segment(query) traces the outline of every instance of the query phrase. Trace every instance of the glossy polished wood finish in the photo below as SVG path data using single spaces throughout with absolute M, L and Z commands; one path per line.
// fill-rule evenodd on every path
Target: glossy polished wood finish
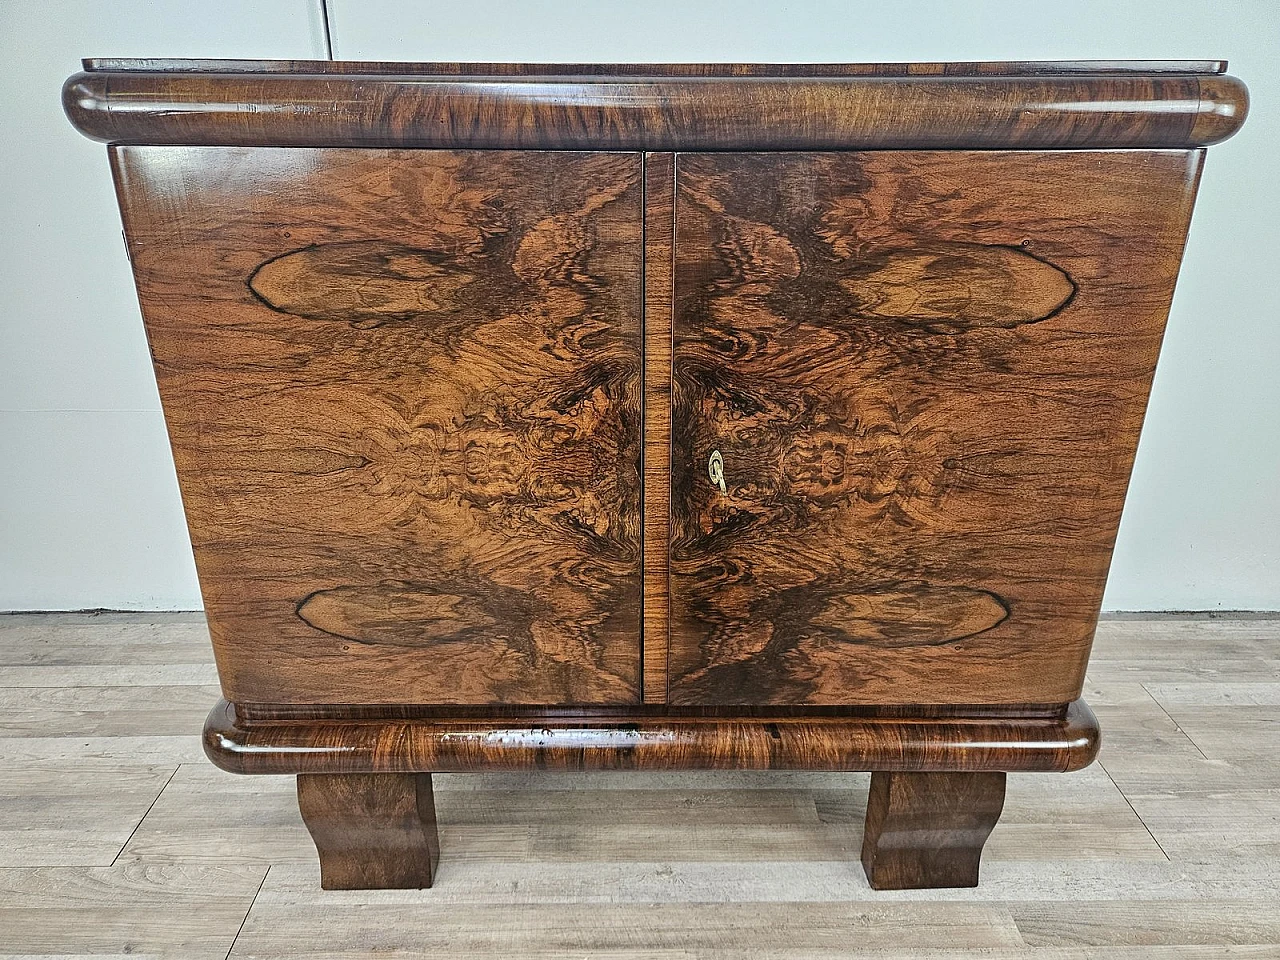
M 1055 74 L 1052 65 L 965 65 L 957 74 L 943 65 L 875 65 L 853 70 L 815 66 L 691 65 L 609 68 L 579 75 L 549 74 L 539 67 L 479 65 L 479 74 L 404 68 L 389 64 L 332 64 L 319 73 L 311 64 L 220 65 L 194 62 L 187 68 L 101 61 L 94 70 L 71 76 L 63 90 L 64 109 L 79 131 L 105 142 L 182 145 L 475 147 L 529 149 L 686 150 L 979 148 L 1194 147 L 1221 141 L 1236 131 L 1247 113 L 1247 90 L 1238 80 L 1218 73 L 1218 63 L 1194 63 L 1170 70 L 1170 64 L 1068 64 Z
M 861 856 L 870 886 L 878 890 L 977 887 L 982 848 L 1001 815 L 1004 803 L 1006 774 L 999 772 L 977 773 L 935 772 L 925 773 L 877 772 L 872 775 Z
M 323 890 L 371 889 L 415 889 L 431 887 L 440 851 L 430 773 L 411 774 L 352 774 L 340 775 L 300 774 L 296 779 L 299 808 L 319 854 Z
M 101 60 L 66 82 L 63 104 L 81 132 L 108 141 L 226 700 L 209 715 L 203 744 L 214 763 L 236 773 L 295 774 L 327 888 L 429 886 L 438 853 L 429 775 L 434 771 L 767 769 L 875 771 L 862 860 L 877 888 L 972 885 L 1010 771 L 1071 771 L 1090 763 L 1099 748 L 1098 722 L 1077 697 L 1205 146 L 1231 135 L 1245 119 L 1248 93 L 1220 62 L 780 65 L 533 65 Z
M 467 772 L 499 769 L 594 770 L 774 769 L 779 770 L 1021 771 L 1066 772 L 1088 766 L 1100 747 L 1097 720 L 1084 701 L 1075 701 L 1060 718 L 796 717 L 632 717 L 621 719 L 539 717 L 521 722 L 492 719 L 433 719 L 276 721 L 250 722 L 237 719 L 234 706 L 223 701 L 210 712 L 204 731 L 204 751 L 215 764 L 229 772 L 249 774 Z
M 114 161 L 132 262 L 175 457 L 224 692 L 233 700 L 289 703 L 632 703 L 640 700 L 641 534 L 640 525 L 642 190 L 640 156 L 609 154 L 116 147 Z
M 1200 152 L 914 152 L 678 155 L 673 391 L 670 699 L 673 704 L 1059 703 L 1078 697 L 1202 163 Z M 713 455 L 723 464 L 723 491 L 708 476 Z
M 669 550 L 671 471 L 671 385 L 675 158 L 673 154 L 649 153 L 644 156 L 644 235 L 644 377 L 645 411 L 643 467 L 644 489 L 644 635 L 644 703 L 667 704 L 670 615 L 669 590 Z

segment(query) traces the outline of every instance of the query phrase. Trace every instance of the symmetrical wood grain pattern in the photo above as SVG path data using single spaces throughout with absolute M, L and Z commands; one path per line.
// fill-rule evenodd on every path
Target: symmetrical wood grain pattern
M 645 406 L 643 467 L 644 565 L 643 698 L 646 703 L 666 703 L 670 620 L 669 583 L 671 397 L 674 195 L 675 155 L 649 153 L 644 158 L 645 191 L 644 196 L 644 386 Z
M 531 720 L 469 719 L 332 720 L 247 722 L 237 717 L 234 706 L 223 701 L 210 712 L 204 731 L 205 754 L 222 769 L 242 774 L 467 772 L 499 769 L 574 770 L 637 770 L 738 769 L 960 771 L 1072 771 L 1090 764 L 1099 746 L 1098 722 L 1082 699 L 1055 718 L 797 717 L 695 717 L 561 718 L 543 715 Z
M 1000 816 L 1004 805 L 1006 776 L 1003 772 L 975 773 L 936 772 L 928 773 L 876 772 L 872 774 L 861 855 L 861 860 L 871 887 L 878 890 L 967 887 L 977 886 L 982 848 Z
M 296 777 L 299 808 L 319 854 L 323 890 L 370 889 L 414 889 L 431 887 L 440 849 L 430 774 L 361 774 L 333 775 L 303 774 Z
M 80 131 L 108 142 L 226 698 L 206 721 L 204 747 L 217 765 L 239 773 L 294 773 L 327 888 L 429 886 L 438 855 L 430 772 L 490 770 L 874 770 L 862 859 L 876 888 L 975 884 L 982 846 L 1001 811 L 1005 771 L 1080 769 L 1098 752 L 1098 724 L 1078 694 L 1195 189 L 1202 146 L 1231 136 L 1247 113 L 1247 91 L 1217 63 L 562 66 L 97 60 L 63 86 L 66 111 Z
M 904 65 L 858 70 L 704 66 L 636 68 L 638 73 L 555 75 L 516 67 L 494 74 L 390 72 L 386 65 L 330 67 L 319 73 L 271 65 L 250 73 L 238 65 L 201 71 L 199 60 L 185 68 L 98 70 L 73 75 L 63 87 L 64 109 L 80 132 L 106 142 L 181 145 L 321 146 L 635 150 L 976 148 L 1193 147 L 1221 141 L 1239 129 L 1249 106 L 1244 84 L 1226 75 L 1113 64 L 1092 71 L 1070 63 L 1058 74 L 1044 63 L 1025 71 L 1003 65 L 968 65 L 956 75 L 937 64 L 917 71 Z
M 225 695 L 235 700 L 281 703 L 629 703 L 640 697 L 641 160 L 633 154 L 117 148 L 114 159 L 130 250 L 167 419 Z
M 1189 219 L 1201 155 L 1193 152 L 1043 153 L 885 153 L 678 155 L 673 420 L 670 691 L 672 703 L 1061 703 L 1078 696 L 1139 431 Z M 708 474 L 712 455 L 723 461 L 724 493 Z

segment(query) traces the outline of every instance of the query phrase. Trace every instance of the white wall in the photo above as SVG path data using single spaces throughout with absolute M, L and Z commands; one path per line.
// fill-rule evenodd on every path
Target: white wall
M 311 0 L 192 2 L 188 0 L 0 0 L 0 609 L 193 609 L 201 603 L 162 416 L 122 238 L 105 148 L 76 134 L 61 112 L 60 87 L 85 56 L 322 57 Z
M 569 2 L 330 0 L 336 55 L 348 59 L 641 61 L 726 60 L 780 61 L 1149 58 L 1227 58 L 1252 91 L 1253 113 L 1240 135 L 1211 149 L 1107 593 L 1108 609 L 1280 609 L 1280 270 L 1271 263 L 1280 237 L 1280 177 L 1269 169 L 1280 154 L 1280 6 L 1268 0 L 1028 3 L 1024 0 L 864 2 Z M 84 55 L 306 57 L 321 51 L 313 0 L 75 3 L 0 0 L 0 199 L 0 609 L 112 608 L 196 608 L 199 598 L 144 339 L 124 257 L 103 148 L 75 135 L 60 113 L 58 87 Z

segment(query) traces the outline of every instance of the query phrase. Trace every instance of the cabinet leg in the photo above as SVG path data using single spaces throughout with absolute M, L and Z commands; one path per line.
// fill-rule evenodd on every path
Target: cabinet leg
M 439 852 L 431 774 L 299 774 L 297 780 L 299 808 L 319 853 L 323 889 L 406 889 L 431 887 Z
M 980 858 L 984 843 L 1001 815 L 1005 792 L 1006 773 L 923 773 L 875 772 L 872 776 L 861 859 L 871 887 L 881 890 L 960 887 L 972 887 L 978 884 Z

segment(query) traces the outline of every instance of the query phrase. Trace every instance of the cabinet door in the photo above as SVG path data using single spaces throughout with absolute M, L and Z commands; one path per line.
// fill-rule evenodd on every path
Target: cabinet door
M 677 159 L 673 384 L 670 697 L 676 704 L 1061 704 L 1079 693 L 1191 207 L 1201 156 L 1193 152 L 956 152 L 680 155 Z
M 626 703 L 638 700 L 640 665 L 640 433 L 641 163 L 638 155 L 537 152 L 123 147 L 112 154 L 130 247 L 225 694 L 234 701 L 268 703 Z

